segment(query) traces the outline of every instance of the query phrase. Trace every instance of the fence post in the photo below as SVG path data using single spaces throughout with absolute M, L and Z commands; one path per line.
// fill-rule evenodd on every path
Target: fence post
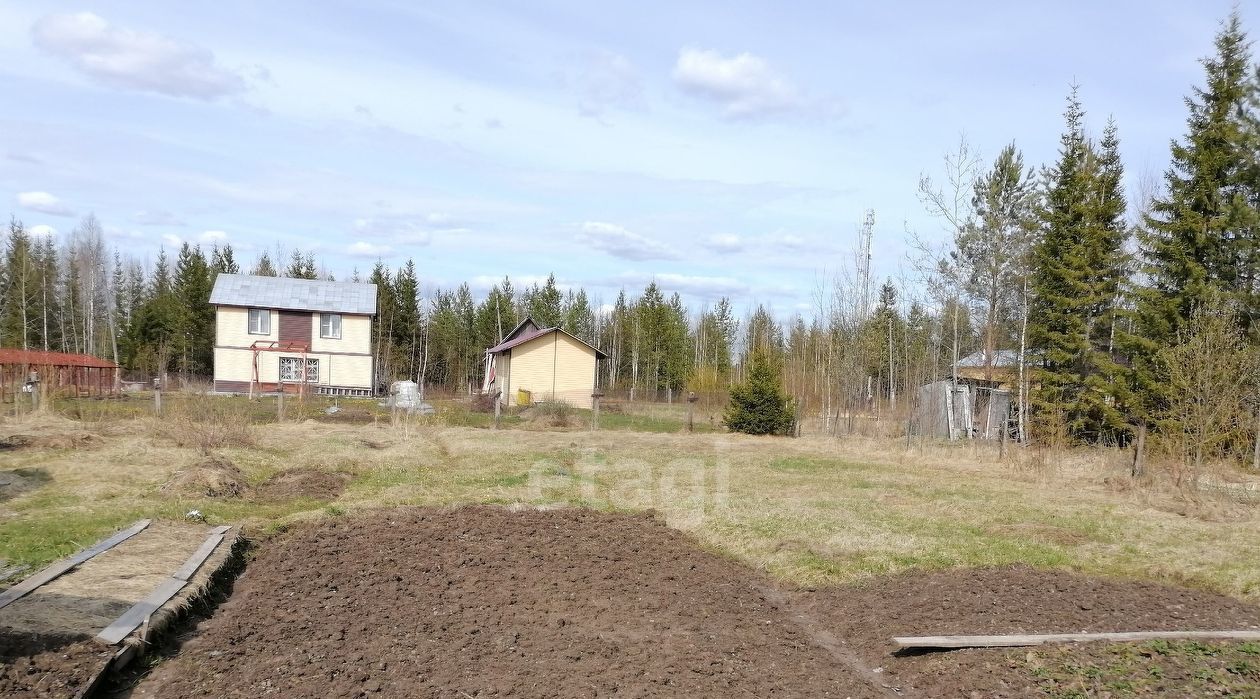
M 279 422 L 283 422 L 285 417 L 284 408 L 284 398 L 285 392 L 283 378 L 279 379 L 277 385 L 278 389 L 277 420 Z
M 1145 445 L 1147 426 L 1144 419 L 1139 426 L 1136 441 L 1133 462 L 1131 472 L 1131 476 L 1136 479 L 1142 476 L 1144 471 Z
M 592 431 L 598 430 L 599 418 L 599 413 L 600 399 L 604 394 L 600 392 L 591 393 L 593 401 L 592 403 Z
M 500 429 L 500 422 L 502 403 L 501 399 L 502 395 L 502 390 L 500 389 L 493 392 L 494 404 L 494 429 L 496 430 Z
M 155 415 L 160 416 L 162 411 L 162 402 L 161 397 L 162 389 L 160 376 L 153 378 L 154 394 L 154 405 Z
M 694 432 L 694 410 L 695 404 L 698 399 L 697 394 L 693 391 L 688 393 L 687 399 L 688 403 L 687 412 L 687 429 L 688 433 Z
M 1009 427 L 1009 418 L 1001 420 L 1001 429 L 999 445 L 999 459 L 1004 461 L 1006 454 L 1006 450 Z

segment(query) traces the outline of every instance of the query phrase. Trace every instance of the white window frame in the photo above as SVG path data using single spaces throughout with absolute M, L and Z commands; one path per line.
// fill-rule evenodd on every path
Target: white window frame
M 326 339 L 342 339 L 342 315 L 339 313 L 320 313 L 320 337 Z
M 249 308 L 247 315 L 247 333 L 253 335 L 270 335 L 270 321 L 271 313 L 269 309 Z
M 278 376 L 280 381 L 286 383 L 298 383 L 319 384 L 319 360 L 312 358 L 306 359 L 306 374 L 304 382 L 297 374 L 301 363 L 301 357 L 279 357 Z

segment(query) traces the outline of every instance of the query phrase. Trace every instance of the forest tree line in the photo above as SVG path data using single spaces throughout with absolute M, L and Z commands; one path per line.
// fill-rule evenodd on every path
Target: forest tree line
M 1120 124 L 1109 118 L 1095 134 L 1075 87 L 1068 95 L 1055 161 L 1034 167 L 1013 142 L 985 162 L 964 139 L 944 160 L 941 171 L 921 176 L 917 192 L 923 207 L 949 231 L 943 245 L 922 243 L 913 230 L 906 276 L 880 284 L 869 277 L 870 238 L 816 293 L 813 312 L 784 317 L 761 305 L 738 312 L 739 299 L 722 298 L 704 307 L 687 307 L 680 295 L 653 283 L 606 300 L 548 280 L 519 288 L 507 277 L 480 295 L 467 284 L 422 293 L 422 273 L 412 260 L 394 269 L 382 263 L 351 279 L 376 283 L 380 297 L 373 339 L 381 382 L 407 377 L 457 392 L 481 385 L 484 352 L 527 315 L 541 326 L 559 326 L 608 353 L 599 377 L 604 390 L 657 400 L 690 390 L 719 395 L 738 379 L 751 351 L 762 351 L 774 361 L 798 410 L 834 432 L 860 415 L 906 412 L 919 385 L 956 375 L 959 359 L 979 351 L 985 374 L 1014 370 L 1015 437 L 1122 445 L 1149 431 L 1174 439 L 1189 460 L 1246 455 L 1260 430 L 1257 339 L 1260 308 L 1260 69 L 1253 63 L 1248 39 L 1236 12 L 1223 22 L 1200 84 L 1186 97 L 1186 130 L 1170 144 L 1170 164 L 1161 179 L 1126 193 Z M 129 370 L 207 375 L 211 372 L 214 317 L 207 301 L 216 273 L 242 273 L 328 279 L 309 252 L 261 256 L 242 270 L 230 245 L 162 251 L 150 267 L 105 246 L 100 223 L 89 215 L 64 241 L 30 236 L 19 221 L 11 220 L 0 277 L 0 346 L 92 353 L 116 360 Z M 999 358 L 1014 356 L 1017 367 L 998 367 Z

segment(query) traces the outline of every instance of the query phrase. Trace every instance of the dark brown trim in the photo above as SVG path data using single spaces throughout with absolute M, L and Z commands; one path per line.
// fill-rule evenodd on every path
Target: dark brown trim
M 373 357 L 373 353 L 344 352 L 317 350 L 308 350 L 305 354 L 312 355 L 347 356 L 362 357 Z M 235 350 L 252 351 L 252 348 L 247 346 L 228 346 L 216 345 L 214 349 L 224 349 Z M 285 351 L 281 354 L 302 354 L 298 351 Z
M 250 381 L 245 381 L 214 380 L 214 388 L 215 392 L 230 393 L 249 393 Z M 307 392 L 313 394 L 320 389 L 338 389 L 371 390 L 371 386 L 328 385 L 312 383 L 306 383 Z M 261 382 L 255 385 L 257 392 L 266 393 L 275 393 L 280 385 L 276 382 Z M 300 388 L 300 382 L 285 382 L 284 387 L 286 393 L 298 393 Z

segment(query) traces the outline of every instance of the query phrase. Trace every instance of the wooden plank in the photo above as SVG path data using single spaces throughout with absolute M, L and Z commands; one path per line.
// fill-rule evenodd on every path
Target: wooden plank
M 1066 643 L 1104 641 L 1117 643 L 1163 639 L 1168 640 L 1260 640 L 1260 630 L 1224 630 L 1220 631 L 1159 631 L 1006 635 L 893 637 L 893 641 L 900 649 L 947 649 L 981 647 L 1004 647 L 1033 646 L 1051 643 Z
M 172 576 L 173 578 L 186 581 L 191 578 L 224 538 L 224 533 L 212 533 L 197 550 Z
M 10 566 L 3 562 L 0 562 L 0 582 L 16 576 L 24 572 L 29 569 L 29 566 L 21 564 L 15 564 Z
M 223 540 L 227 531 L 231 529 L 230 524 L 214 528 L 203 543 L 171 577 L 161 583 L 144 599 L 134 605 L 96 636 L 97 640 L 112 645 L 120 642 L 143 623 L 147 623 L 151 615 L 182 589 L 205 561 Z
M 148 616 L 159 608 L 184 587 L 188 582 L 175 578 L 168 578 L 160 584 L 147 597 L 136 604 L 124 613 L 96 636 L 96 640 L 112 645 L 117 644 L 138 627 Z
M 56 578 L 77 566 L 113 547 L 140 532 L 150 524 L 151 520 L 146 519 L 138 522 L 128 529 L 119 532 L 72 556 L 54 563 L 37 573 L 12 586 L 0 595 L 0 609 L 34 590 L 40 586 Z

